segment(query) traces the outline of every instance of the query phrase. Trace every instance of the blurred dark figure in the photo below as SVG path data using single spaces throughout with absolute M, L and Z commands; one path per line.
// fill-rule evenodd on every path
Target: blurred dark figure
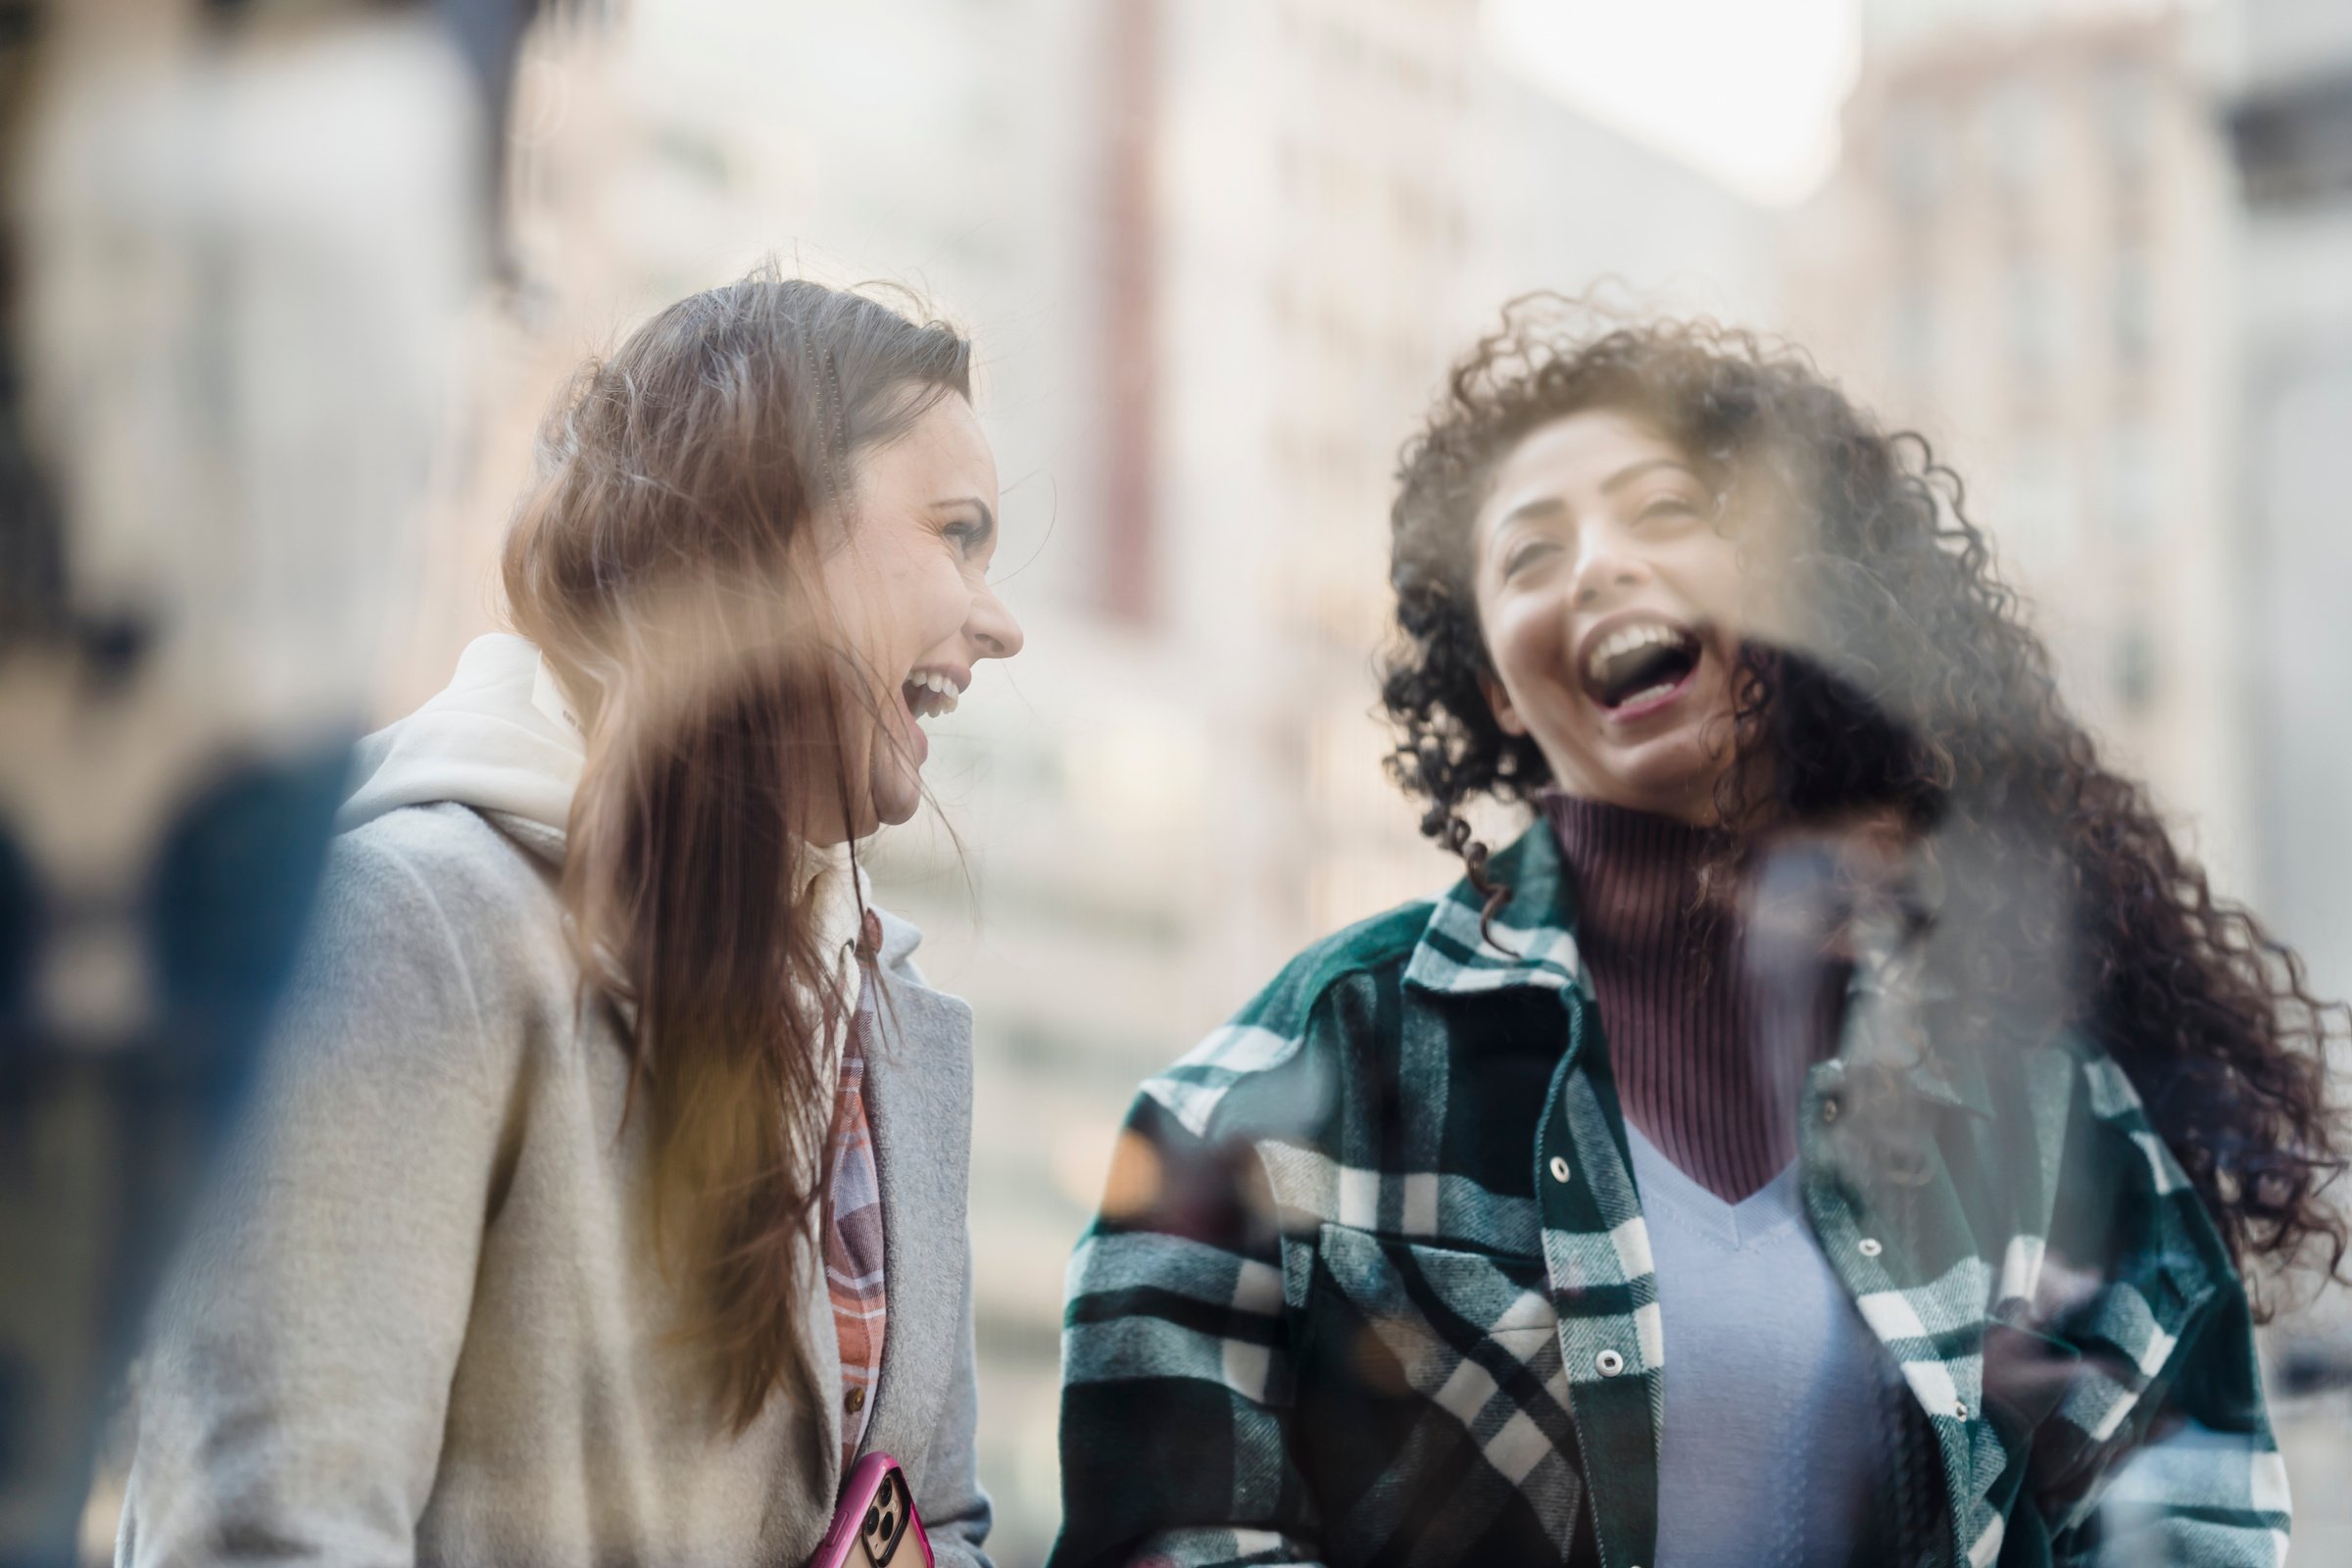
M 302 926 L 368 696 L 394 540 L 422 490 L 456 317 L 484 274 L 504 118 L 517 48 L 539 0 L 440 0 L 407 7 L 305 0 L 0 0 L 0 1565 L 69 1562 L 114 1381 L 210 1151 L 230 1115 Z

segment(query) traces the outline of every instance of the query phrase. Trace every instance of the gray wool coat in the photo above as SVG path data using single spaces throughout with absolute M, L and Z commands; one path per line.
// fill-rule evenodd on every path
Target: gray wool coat
M 621 1118 L 627 1081 L 624 1024 L 609 1006 L 581 1007 L 554 887 L 562 838 L 521 819 L 444 803 L 395 808 L 337 840 L 304 970 L 244 1134 L 160 1310 L 136 1381 L 136 1448 L 117 1556 L 126 1566 L 212 1561 L 799 1568 L 824 1534 L 841 1478 L 839 1407 L 774 1399 L 740 1439 L 713 1417 L 700 1364 L 674 1338 L 678 1301 L 644 1221 L 645 1117 Z M 891 1318 L 866 1446 L 905 1464 L 942 1568 L 981 1563 L 990 1507 L 976 1481 L 973 1328 L 965 1206 L 971 1084 L 969 1008 L 925 985 L 910 961 L 914 929 L 883 917 L 884 1043 L 867 1063 L 866 1089 L 886 1216 Z M 838 1352 L 821 1276 L 799 1304 L 821 1388 L 839 1388 Z

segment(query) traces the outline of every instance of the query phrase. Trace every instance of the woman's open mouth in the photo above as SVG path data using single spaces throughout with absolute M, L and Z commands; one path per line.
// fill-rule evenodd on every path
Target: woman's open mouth
M 941 669 L 917 669 L 903 682 L 902 692 L 911 715 L 919 719 L 951 713 L 956 710 L 963 687 L 953 674 Z
M 928 758 L 929 738 L 921 724 L 922 720 L 954 712 L 970 678 L 968 672 L 942 666 L 929 666 L 913 670 L 902 684 L 900 694 L 909 719 L 909 742 L 913 749 L 914 765 L 919 768 Z
M 1645 616 L 1609 625 L 1590 637 L 1579 665 L 1584 692 L 1610 716 L 1623 721 L 1644 717 L 1666 708 L 1689 687 L 1702 660 L 1704 644 L 1695 629 L 1661 617 Z

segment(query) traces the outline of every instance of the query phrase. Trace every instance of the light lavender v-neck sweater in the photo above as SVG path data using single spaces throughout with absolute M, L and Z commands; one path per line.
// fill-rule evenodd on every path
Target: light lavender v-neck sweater
M 1655 1268 L 1668 1357 L 1664 1368 L 1656 1568 L 1843 1568 L 1865 1535 L 1902 1433 L 1888 1414 L 1892 1368 L 1817 1244 L 1805 1215 L 1794 1164 L 1739 1202 L 1726 1202 L 1677 1168 L 1638 1128 L 1628 1126 L 1628 1139 Z

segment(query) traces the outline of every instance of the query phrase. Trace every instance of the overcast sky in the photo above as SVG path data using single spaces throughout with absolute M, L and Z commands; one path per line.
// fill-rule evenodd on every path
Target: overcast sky
M 1859 37 L 1858 0 L 1485 0 L 1489 44 L 1594 119 L 1693 165 L 1743 194 L 1772 203 L 1791 202 L 1810 192 L 1828 172 L 1837 153 L 1837 113 L 1854 78 Z

